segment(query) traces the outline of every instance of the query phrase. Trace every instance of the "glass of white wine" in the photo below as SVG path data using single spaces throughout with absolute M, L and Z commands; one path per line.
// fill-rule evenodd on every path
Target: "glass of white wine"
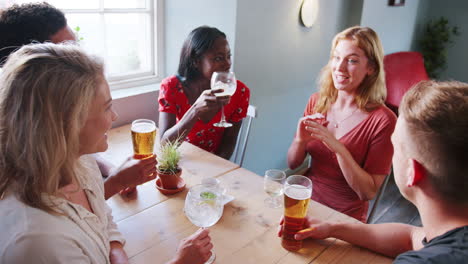
M 223 194 L 219 193 L 219 188 L 213 188 L 209 186 L 201 184 L 200 185 L 196 185 L 191 188 L 190 189 L 186 197 L 184 208 L 184 212 L 188 219 L 195 225 L 199 227 L 206 228 L 215 225 L 221 217 L 223 213 L 224 205 L 222 199 Z M 212 264 L 216 257 L 213 251 L 210 259 L 204 264 Z
M 265 171 L 264 182 L 264 190 L 270 197 L 265 200 L 266 205 L 271 208 L 277 208 L 281 207 L 281 201 L 279 198 L 283 193 L 283 185 L 286 178 L 286 174 L 280 170 L 273 169 Z
M 217 96 L 231 96 L 235 93 L 237 85 L 235 74 L 232 72 L 213 72 L 211 79 L 211 90 L 219 89 L 223 89 L 224 91 L 220 93 L 214 94 Z M 224 113 L 224 106 L 222 109 L 222 113 L 220 122 L 214 124 L 215 127 L 223 127 L 227 128 L 232 126 L 232 124 L 226 121 Z

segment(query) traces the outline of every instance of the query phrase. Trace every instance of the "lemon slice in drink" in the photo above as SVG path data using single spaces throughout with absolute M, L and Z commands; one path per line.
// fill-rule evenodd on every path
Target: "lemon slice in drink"
M 205 191 L 205 192 L 200 193 L 200 196 L 203 200 L 202 204 L 203 203 L 205 203 L 209 205 L 214 206 L 215 204 L 215 200 L 217 196 L 215 193 L 209 191 Z

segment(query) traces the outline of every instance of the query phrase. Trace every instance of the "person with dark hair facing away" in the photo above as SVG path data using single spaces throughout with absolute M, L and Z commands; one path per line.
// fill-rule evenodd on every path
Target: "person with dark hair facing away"
M 218 71 L 225 72 L 231 69 L 231 51 L 225 34 L 215 27 L 202 26 L 193 30 L 183 43 L 178 70 L 178 75 L 169 77 L 162 81 L 159 96 L 159 135 L 161 142 L 168 140 L 173 140 L 180 137 L 193 144 L 228 160 L 233 152 L 242 120 L 246 116 L 249 103 L 250 89 L 238 79 L 235 93 L 231 96 L 215 96 L 223 90 L 210 90 L 210 80 L 213 73 Z M 221 109 L 223 105 L 227 121 L 233 123 L 233 127 L 229 128 L 216 127 L 212 124 L 219 122 L 221 118 Z
M 75 41 L 75 35 L 67 24 L 67 21 L 62 11 L 59 10 L 49 4 L 45 3 L 35 3 L 19 5 L 14 5 L 0 12 L 0 40 L 0 67 L 4 62 L 9 54 L 18 49 L 23 45 L 31 43 L 35 41 L 40 43 L 48 41 L 55 43 L 59 43 L 68 40 Z
M 466 178 L 468 174 L 468 83 L 424 81 L 417 84 L 405 94 L 399 108 L 399 115 L 392 139 L 395 151 L 393 158 L 394 175 L 397 186 L 402 195 L 416 206 L 421 217 L 422 227 L 418 227 L 400 223 L 362 224 L 341 223 L 333 221 L 322 221 L 310 218 L 306 220 L 306 228 L 295 234 L 295 239 L 299 240 L 307 238 L 322 239 L 333 237 L 361 246 L 391 257 L 396 257 L 394 264 L 428 264 L 465 264 L 468 260 L 468 182 Z
M 66 18 L 63 12 L 49 4 L 44 2 L 19 5 L 14 5 L 4 10 L 0 14 L 0 67 L 12 52 L 31 42 L 46 42 L 59 43 L 67 41 L 76 41 L 76 37 L 68 25 Z M 143 160 L 135 160 L 130 157 L 119 167 L 115 168 L 107 161 L 98 155 L 94 155 L 97 161 L 102 174 L 105 178 L 105 198 L 108 199 L 116 193 L 145 182 L 154 179 L 156 174 L 155 171 L 156 160 L 154 157 Z

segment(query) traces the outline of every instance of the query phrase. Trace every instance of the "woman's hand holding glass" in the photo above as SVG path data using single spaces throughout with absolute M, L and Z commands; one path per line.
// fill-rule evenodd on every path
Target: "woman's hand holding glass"
M 129 157 L 114 173 L 109 176 L 114 177 L 122 187 L 134 187 L 156 178 L 156 166 L 157 162 L 156 160 L 156 156 L 154 156 L 141 160 L 133 159 L 133 157 Z
M 314 130 L 313 126 L 318 125 L 323 127 L 326 122 L 326 121 L 323 115 L 319 114 L 309 116 L 305 116 L 299 119 L 296 136 L 296 140 L 302 142 L 306 143 L 312 140 L 318 139 L 313 134 Z
M 210 122 L 219 111 L 221 107 L 222 107 L 228 103 L 230 98 L 231 97 L 227 95 L 223 96 L 216 95 L 224 91 L 221 89 L 217 89 L 213 90 L 204 90 L 193 105 L 193 107 L 199 119 L 206 123 Z
M 309 133 L 309 138 L 319 140 L 333 152 L 336 153 L 342 153 L 343 149 L 345 146 L 323 125 L 317 122 L 308 120 L 304 121 L 306 133 Z
M 218 192 L 219 188 L 214 188 L 200 184 L 201 185 L 196 185 L 191 188 L 190 189 L 186 197 L 184 208 L 184 212 L 188 219 L 195 225 L 199 227 L 206 228 L 211 226 L 215 224 L 221 217 L 223 213 L 224 207 L 222 194 Z M 212 251 L 212 254 L 205 264 L 210 264 L 214 262 L 215 255 Z
M 190 236 L 184 239 L 179 245 L 174 261 L 169 263 L 187 263 L 200 264 L 204 263 L 209 260 L 212 255 L 211 249 L 213 248 L 209 234 L 209 230 L 201 228 L 196 232 Z

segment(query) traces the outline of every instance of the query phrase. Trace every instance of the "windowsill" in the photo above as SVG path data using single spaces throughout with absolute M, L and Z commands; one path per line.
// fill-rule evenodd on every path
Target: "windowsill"
M 145 85 L 135 87 L 118 89 L 116 90 L 112 90 L 111 93 L 113 99 L 119 99 L 134 96 L 151 92 L 156 92 L 158 91 L 160 87 L 160 82 L 156 83 Z

